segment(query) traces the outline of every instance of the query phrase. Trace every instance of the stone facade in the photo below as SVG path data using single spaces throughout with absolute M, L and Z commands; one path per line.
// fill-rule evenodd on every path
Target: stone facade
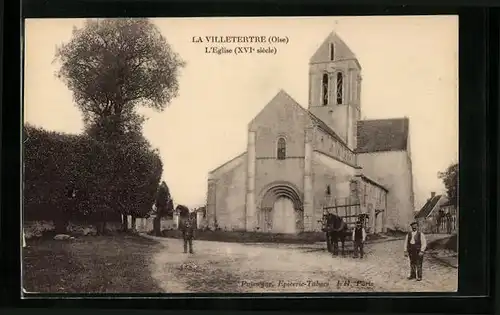
M 207 225 L 213 228 L 217 227 L 225 230 L 245 230 L 246 226 L 246 209 L 247 165 L 247 161 L 246 154 L 243 154 L 230 161 L 216 170 L 209 176 L 208 185 L 207 212 Z
M 413 184 L 411 168 L 406 152 L 402 151 L 391 151 L 389 152 L 383 152 L 363 154 L 358 154 L 358 163 L 363 167 L 363 172 L 383 185 L 389 190 L 387 197 L 387 207 L 394 210 L 387 213 L 385 224 L 386 228 L 405 231 L 413 219 L 415 210 L 414 205 Z
M 271 100 L 249 124 L 247 151 L 209 173 L 207 203 L 207 225 L 212 228 L 280 233 L 297 233 L 321 230 L 321 220 L 324 208 L 342 204 L 352 206 L 341 208 L 355 211 L 351 214 L 368 213 L 367 231 L 372 232 L 384 232 L 388 228 L 406 230 L 413 213 L 413 183 L 409 145 L 409 129 L 407 120 L 360 122 L 361 67 L 354 55 L 338 36 L 331 34 L 319 48 L 310 61 L 309 82 L 309 110 L 305 109 L 282 90 Z M 372 130 L 377 127 L 390 138 L 401 141 L 391 143 Z M 398 130 L 391 126 L 404 126 Z

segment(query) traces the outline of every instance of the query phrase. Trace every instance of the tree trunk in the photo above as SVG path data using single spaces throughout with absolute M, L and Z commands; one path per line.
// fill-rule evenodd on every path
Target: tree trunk
M 67 227 L 68 223 L 66 220 L 62 219 L 58 219 L 54 221 L 55 229 L 56 234 L 66 234 L 67 232 Z
M 106 221 L 107 220 L 103 219 L 102 224 L 102 233 L 103 235 L 107 234 L 106 225 Z
M 136 217 L 133 215 L 132 214 L 131 221 L 131 229 L 133 232 L 137 232 L 136 225 Z
M 124 214 L 122 216 L 123 220 L 122 221 L 122 228 L 123 232 L 127 232 L 128 230 L 128 215 Z
M 161 236 L 161 220 L 159 216 L 156 216 L 153 221 L 154 234 L 157 236 Z
M 61 210 L 58 215 L 58 218 L 54 220 L 55 230 L 56 234 L 65 234 L 67 233 L 67 229 L 68 221 L 67 216 L 64 209 L 61 209 Z
M 102 221 L 98 222 L 96 226 L 97 234 L 100 235 L 105 235 L 106 233 L 106 221 L 103 219 Z

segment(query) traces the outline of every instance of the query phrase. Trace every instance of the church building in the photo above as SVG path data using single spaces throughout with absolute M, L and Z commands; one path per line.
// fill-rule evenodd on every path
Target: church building
M 406 231 L 414 213 L 414 197 L 409 122 L 408 118 L 361 120 L 361 66 L 353 52 L 335 33 L 331 33 L 312 56 L 309 63 L 309 94 L 308 109 L 302 107 L 282 89 L 248 125 L 248 142 L 246 151 L 209 173 L 207 200 L 207 221 L 209 227 L 225 230 L 254 231 L 273 233 L 293 233 L 321 231 L 321 220 L 324 212 L 333 209 L 343 216 L 347 210 L 367 214 L 366 228 L 368 233 L 385 232 L 389 229 Z

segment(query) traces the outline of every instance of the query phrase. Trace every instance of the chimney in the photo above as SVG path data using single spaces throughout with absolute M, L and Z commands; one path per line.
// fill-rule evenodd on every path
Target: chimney
M 435 192 L 431 192 L 431 198 L 434 198 L 436 194 Z

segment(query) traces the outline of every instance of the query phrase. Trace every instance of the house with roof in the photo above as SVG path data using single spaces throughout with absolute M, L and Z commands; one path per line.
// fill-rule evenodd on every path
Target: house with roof
M 366 214 L 368 218 L 366 227 L 369 233 L 384 232 L 388 229 L 407 231 L 414 214 L 413 178 L 410 145 L 410 126 L 408 118 L 361 120 L 361 66 L 355 55 L 336 33 L 331 33 L 320 45 L 309 61 L 309 99 L 307 109 L 299 104 L 285 90 L 280 90 L 248 124 L 247 150 L 210 172 L 208 178 L 207 209 L 207 223 L 210 228 L 278 233 L 293 233 L 321 231 L 321 220 L 326 207 L 332 205 L 346 206 L 344 210 L 355 204 L 357 212 Z
M 431 192 L 431 196 L 427 200 L 420 210 L 415 214 L 415 219 L 419 224 L 420 230 L 425 233 L 445 233 L 448 231 L 448 227 L 447 222 L 450 220 L 446 220 L 447 216 L 445 216 L 447 207 L 449 206 L 449 202 L 447 196 L 440 194 L 436 195 L 436 192 Z

